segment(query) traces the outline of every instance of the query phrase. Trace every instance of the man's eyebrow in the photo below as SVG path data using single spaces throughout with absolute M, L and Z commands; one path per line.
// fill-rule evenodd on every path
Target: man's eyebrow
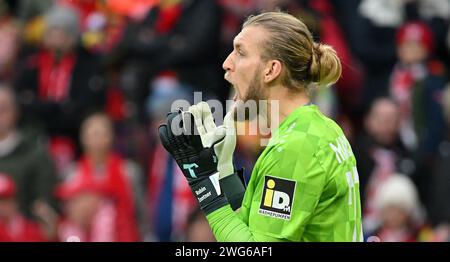
M 235 49 L 243 49 L 242 46 L 242 44 L 238 42 L 234 42 L 233 44 Z
M 242 40 L 241 41 L 241 37 L 242 36 L 238 35 L 234 37 L 233 42 L 232 42 L 234 47 L 237 48 L 242 46 L 241 42 Z

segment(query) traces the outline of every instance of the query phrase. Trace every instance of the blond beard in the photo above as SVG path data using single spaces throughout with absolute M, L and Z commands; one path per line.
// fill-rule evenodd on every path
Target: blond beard
M 233 110 L 235 111 L 234 116 L 235 121 L 251 121 L 255 119 L 259 115 L 262 113 L 266 114 L 267 108 L 262 108 L 260 101 L 264 100 L 267 101 L 268 96 L 267 91 L 261 82 L 261 70 L 259 66 L 255 72 L 254 76 L 249 85 L 249 88 L 244 98 L 240 101 L 244 103 L 238 103 L 238 106 Z M 250 110 L 242 104 L 250 101 L 256 101 L 256 114 L 250 114 Z M 236 113 L 241 110 L 245 110 L 243 119 L 241 114 Z

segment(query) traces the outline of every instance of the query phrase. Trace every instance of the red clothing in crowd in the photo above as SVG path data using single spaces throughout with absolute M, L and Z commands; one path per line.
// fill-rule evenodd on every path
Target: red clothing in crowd
M 46 51 L 42 51 L 38 56 L 38 65 L 40 69 L 38 79 L 39 77 L 39 97 L 44 101 L 63 102 L 69 95 L 70 82 L 76 59 L 75 54 L 70 54 L 66 55 L 57 61 L 52 52 Z
M 324 28 L 328 29 L 320 31 L 320 37 L 321 41 L 332 46 L 337 52 L 342 63 L 342 75 L 337 84 L 337 91 L 339 96 L 346 101 L 356 103 L 357 101 L 360 90 L 359 90 L 363 80 L 363 74 L 358 65 L 356 60 L 351 51 L 348 43 L 341 28 L 336 19 L 333 6 L 329 0 L 317 0 L 315 1 L 310 1 L 311 7 L 320 14 L 320 28 Z
M 19 213 L 19 211 L 12 211 L 10 208 L 10 211 L 15 212 L 8 215 L 2 214 L 2 218 L 0 218 L 0 242 L 39 242 L 47 240 L 38 224 L 26 218 Z M 16 205 L 12 203 L 15 202 L 16 192 L 16 185 L 13 179 L 8 175 L 0 172 L 0 198 L 4 204 L 10 202 L 9 204 Z M 9 216 L 9 219 L 4 218 Z
M 105 168 L 101 175 L 95 172 L 95 168 L 89 160 L 85 157 L 82 158 L 79 163 L 77 172 L 73 182 L 78 183 L 75 181 L 94 181 L 100 184 L 102 191 L 109 195 L 114 200 L 117 211 L 116 230 L 116 241 L 124 242 L 127 241 L 138 241 L 139 237 L 134 203 L 131 184 L 128 179 L 125 169 L 125 161 L 119 156 L 115 154 L 111 154 L 107 159 Z
M 122 239 L 117 233 L 116 229 L 119 225 L 117 223 L 118 221 L 117 216 L 118 214 L 116 206 L 106 198 L 103 198 L 94 215 L 88 228 L 83 228 L 75 223 L 74 223 L 68 219 L 63 219 L 58 226 L 58 237 L 60 241 L 67 242 L 104 242 L 127 241 L 127 239 Z
M 0 242 L 39 242 L 48 241 L 45 237 L 38 224 L 35 223 L 18 214 L 8 222 L 0 221 Z
M 165 222 L 171 226 L 172 236 L 179 236 L 184 234 L 187 226 L 187 220 L 190 214 L 198 207 L 196 199 L 195 199 L 189 186 L 181 171 L 178 167 L 175 161 L 172 161 L 173 178 L 172 189 L 172 201 L 171 205 L 166 207 L 172 209 L 172 221 L 167 221 Z M 149 160 L 149 168 L 147 188 L 148 196 L 147 194 L 150 213 L 150 218 L 153 222 L 153 227 L 156 226 L 160 205 L 162 191 L 164 187 L 164 182 L 168 167 L 167 159 L 170 157 L 159 143 L 155 148 Z

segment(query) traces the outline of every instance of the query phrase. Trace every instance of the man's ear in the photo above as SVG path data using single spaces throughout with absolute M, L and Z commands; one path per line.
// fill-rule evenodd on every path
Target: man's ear
M 271 60 L 266 63 L 266 67 L 265 67 L 263 79 L 264 83 L 269 83 L 273 81 L 281 74 L 282 68 L 282 63 L 278 60 Z

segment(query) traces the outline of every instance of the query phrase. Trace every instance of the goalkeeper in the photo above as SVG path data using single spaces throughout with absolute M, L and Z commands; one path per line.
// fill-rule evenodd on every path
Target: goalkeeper
M 179 110 L 168 115 L 167 124 L 160 126 L 159 132 L 163 145 L 175 159 L 188 181 L 218 241 L 362 241 L 361 213 L 358 176 L 355 158 L 348 142 L 339 126 L 321 113 L 315 105 L 311 104 L 308 94 L 312 85 L 327 86 L 335 83 L 341 75 L 341 63 L 332 47 L 314 42 L 310 32 L 302 22 L 291 15 L 279 12 L 269 12 L 250 17 L 244 24 L 242 30 L 234 40 L 234 48 L 224 63 L 225 79 L 231 83 L 236 93 L 234 101 L 279 101 L 280 126 L 271 126 L 272 138 L 256 163 L 246 189 L 238 171 L 234 168 L 232 160 L 236 141 L 234 126 L 234 113 L 240 110 L 239 103 L 226 115 L 223 126 L 215 125 L 209 106 L 204 102 L 191 106 L 187 112 Z M 260 116 L 265 113 L 258 107 Z M 266 118 L 273 114 L 266 113 Z

